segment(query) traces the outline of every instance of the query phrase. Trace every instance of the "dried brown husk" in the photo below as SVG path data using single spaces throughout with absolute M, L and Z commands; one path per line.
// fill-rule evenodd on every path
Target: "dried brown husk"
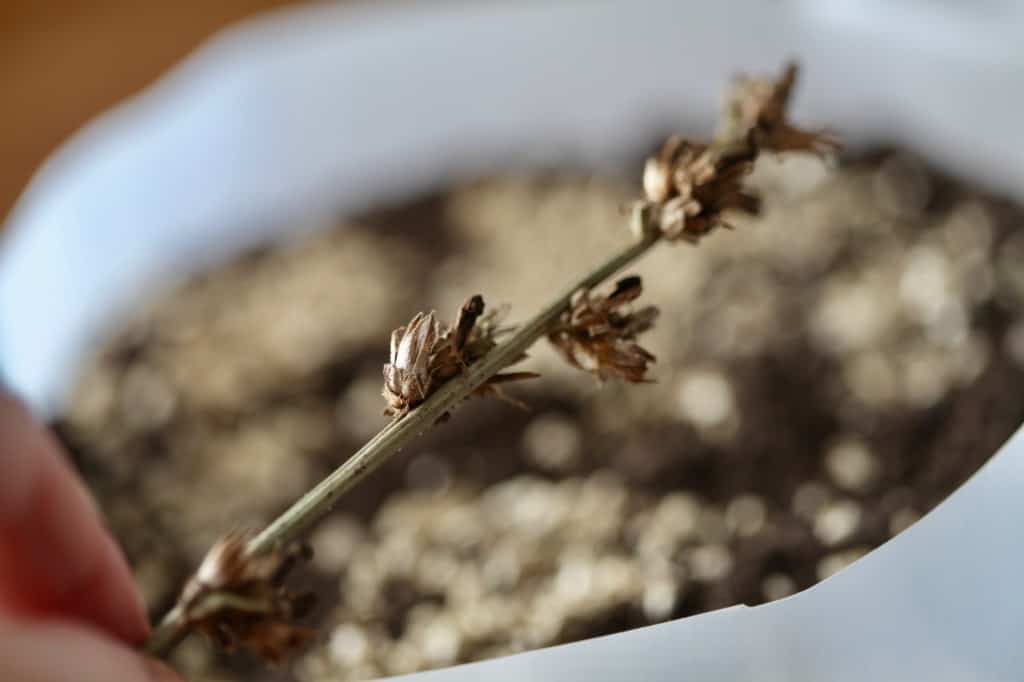
M 390 362 L 384 366 L 384 384 L 383 395 L 387 402 L 386 415 L 401 417 L 423 402 L 441 386 L 480 359 L 496 345 L 498 337 L 511 330 L 500 325 L 500 313 L 493 312 L 485 314 L 485 305 L 481 295 L 474 295 L 463 304 L 454 323 L 445 328 L 437 321 L 434 311 L 427 314 L 418 313 L 408 325 L 398 328 L 392 333 Z M 475 390 L 475 395 L 493 395 L 508 399 L 501 390 L 499 384 L 539 376 L 530 372 L 497 373 Z M 524 353 L 516 362 L 526 357 Z
M 186 584 L 179 602 L 188 626 L 203 633 L 228 651 L 245 649 L 273 664 L 280 664 L 304 645 L 313 636 L 313 630 L 296 624 L 312 607 L 312 594 L 294 593 L 285 587 L 284 581 L 298 559 L 309 559 L 310 551 L 306 545 L 296 545 L 257 556 L 250 555 L 246 550 L 253 533 L 245 531 L 235 531 L 223 537 L 211 548 L 195 573 Z
M 752 170 L 755 159 L 762 150 L 781 152 L 806 151 L 822 155 L 833 153 L 839 149 L 838 143 L 826 133 L 806 131 L 793 126 L 787 121 L 786 110 L 796 81 L 797 66 L 790 63 L 778 80 L 740 78 L 727 97 L 723 130 L 715 146 L 689 141 L 677 136 L 670 137 L 657 154 L 646 162 L 643 175 L 644 199 L 637 204 L 641 209 L 632 227 L 642 232 L 653 230 L 666 240 L 695 242 L 718 227 L 732 228 L 726 214 L 731 211 L 754 215 L 760 211 L 760 199 L 742 186 L 745 176 Z
M 732 227 L 723 215 L 725 211 L 735 210 L 755 215 L 761 206 L 758 197 L 743 189 L 742 182 L 753 166 L 754 154 L 751 149 L 741 149 L 729 154 L 716 156 L 708 146 L 688 141 L 678 136 L 672 136 L 665 143 L 657 156 L 649 160 L 645 168 L 644 181 L 646 197 L 654 209 L 653 220 L 665 239 L 696 241 L 717 227 Z
M 634 311 L 631 304 L 642 294 L 642 279 L 632 275 L 618 281 L 612 291 L 606 295 L 595 295 L 591 290 L 582 290 L 575 295 L 569 310 L 562 315 L 558 325 L 548 336 L 549 340 L 570 364 L 593 374 L 600 380 L 616 378 L 631 382 L 644 382 L 649 364 L 656 360 L 655 356 L 638 344 L 635 337 L 652 327 L 658 313 L 657 308 L 650 306 Z
M 794 126 L 788 122 L 787 110 L 798 74 L 798 65 L 792 62 L 787 64 L 781 76 L 777 80 L 743 77 L 737 79 L 727 98 L 726 107 L 727 122 L 736 129 L 749 131 L 752 143 L 759 149 L 781 152 L 805 151 L 823 156 L 835 153 L 840 147 L 838 141 L 826 131 L 808 131 Z

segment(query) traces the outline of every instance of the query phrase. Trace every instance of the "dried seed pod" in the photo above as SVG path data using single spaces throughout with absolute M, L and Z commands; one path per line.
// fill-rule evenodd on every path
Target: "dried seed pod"
M 789 62 L 778 80 L 742 77 L 737 80 L 727 97 L 726 104 L 726 123 L 732 130 L 749 131 L 751 143 L 759 148 L 778 152 L 795 151 L 808 151 L 822 156 L 836 152 L 841 147 L 834 138 L 822 131 L 807 131 L 791 126 L 787 120 L 787 108 L 798 74 L 798 66 Z
M 742 186 L 743 177 L 752 169 L 753 154 L 743 152 L 715 158 L 706 146 L 681 140 L 674 144 L 672 182 L 674 192 L 671 199 L 661 206 L 659 221 L 664 236 L 669 240 L 684 239 L 694 242 L 717 226 L 731 227 L 722 215 L 725 210 L 737 210 L 748 213 L 756 213 L 760 207 L 757 197 L 745 191 Z
M 434 388 L 432 365 L 435 349 L 442 337 L 441 327 L 433 311 L 428 314 L 417 313 L 407 326 L 400 327 L 392 332 L 390 362 L 384 366 L 383 371 L 385 381 L 383 394 L 388 403 L 387 414 L 403 414 L 426 399 Z
M 669 137 L 657 155 L 646 161 L 643 174 L 644 200 L 635 203 L 631 228 L 639 237 L 653 230 L 669 241 L 686 240 L 694 243 L 717 227 L 732 227 L 723 213 L 733 210 L 755 215 L 760 209 L 760 199 L 743 188 L 742 181 L 752 169 L 755 158 L 762 149 L 777 151 L 809 151 L 820 154 L 836 151 L 839 147 L 836 141 L 824 133 L 803 131 L 790 125 L 786 119 L 786 108 L 795 83 L 797 67 L 790 63 L 778 81 L 745 78 L 739 80 L 727 98 L 724 126 L 718 147 L 687 141 L 678 136 Z
M 497 313 L 484 314 L 485 305 L 481 295 L 474 295 L 463 304 L 454 323 L 445 329 L 437 322 L 434 312 L 428 314 L 418 313 L 408 326 L 398 328 L 393 332 L 391 342 L 391 362 L 384 366 L 384 385 L 383 394 L 388 404 L 384 414 L 400 417 L 421 403 L 442 385 L 481 358 L 496 345 L 498 336 L 510 330 L 500 326 Z M 520 372 L 494 375 L 474 392 L 478 395 L 493 395 L 505 397 L 496 384 L 539 376 L 533 373 Z M 527 356 L 523 355 L 516 362 Z
M 694 242 L 718 226 L 730 227 L 722 214 L 727 210 L 737 210 L 755 214 L 759 208 L 758 198 L 742 188 L 743 177 L 752 169 L 753 151 L 745 150 L 718 157 L 713 155 L 707 145 L 693 143 L 675 135 L 667 140 L 657 156 L 648 160 L 644 175 L 646 204 L 649 208 L 648 220 L 670 241 L 685 240 Z
M 594 296 L 590 290 L 582 290 L 576 294 L 569 310 L 562 314 L 559 325 L 548 335 L 549 340 L 570 364 L 593 374 L 600 379 L 617 378 L 632 382 L 644 382 L 648 364 L 656 358 L 636 342 L 636 336 L 650 328 L 659 313 L 656 307 L 649 306 L 633 312 L 627 308 L 642 293 L 642 279 L 636 275 L 618 281 L 612 292 L 604 296 Z
M 284 587 L 284 580 L 299 558 L 307 559 L 312 555 L 308 547 L 299 545 L 258 556 L 249 556 L 246 547 L 253 534 L 236 530 L 222 538 L 211 548 L 195 573 L 186 584 L 179 601 L 187 625 L 200 631 L 229 651 L 244 647 L 270 663 L 281 663 L 292 653 L 306 643 L 313 633 L 312 629 L 295 625 L 294 621 L 303 617 L 312 607 L 312 593 L 296 594 Z

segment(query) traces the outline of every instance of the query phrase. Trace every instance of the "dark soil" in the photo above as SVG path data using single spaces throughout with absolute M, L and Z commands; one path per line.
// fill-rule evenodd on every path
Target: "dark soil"
M 739 603 L 758 604 L 808 587 L 891 538 L 962 484 L 1024 421 L 1024 325 L 1024 236 L 1021 210 L 939 176 L 903 153 L 877 154 L 828 172 L 809 160 L 757 169 L 768 207 L 765 217 L 695 248 L 668 248 L 641 264 L 648 302 L 662 306 L 662 319 L 645 345 L 659 357 L 652 385 L 601 387 L 540 346 L 523 365 L 545 377 L 509 390 L 531 406 L 528 412 L 489 399 L 471 402 L 359 486 L 311 539 L 319 555 L 307 579 L 320 591 L 320 640 L 292 671 L 304 679 L 352 679 L 409 671 L 604 634 Z M 552 174 L 489 180 L 346 223 L 305 244 L 265 249 L 191 283 L 139 315 L 100 352 L 57 430 L 101 501 L 136 570 L 155 614 L 164 610 L 212 540 L 232 525 L 264 523 L 384 425 L 379 387 L 388 333 L 418 310 L 437 307 L 445 320 L 467 294 L 481 291 L 489 302 L 509 301 L 514 322 L 624 238 L 616 208 L 629 192 L 608 180 Z M 195 680 L 257 675 L 247 659 L 223 659 L 193 641 L 178 656 Z

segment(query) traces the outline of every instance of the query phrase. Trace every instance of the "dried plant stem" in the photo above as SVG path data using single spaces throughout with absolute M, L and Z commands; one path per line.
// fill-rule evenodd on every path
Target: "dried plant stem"
M 795 128 L 786 121 L 785 110 L 796 74 L 796 65 L 789 65 L 778 82 L 748 81 L 729 99 L 720 133 L 706 146 L 674 136 L 645 164 L 643 177 L 644 199 L 633 203 L 632 226 L 637 240 L 592 270 L 521 326 L 505 341 L 484 351 L 468 368 L 452 365 L 450 374 L 427 374 L 431 380 L 460 372 L 439 386 L 430 384 L 430 391 L 409 392 L 406 387 L 409 364 L 398 358 L 422 353 L 419 330 L 426 329 L 431 348 L 440 331 L 432 315 L 414 317 L 408 339 L 401 328 L 392 336 L 392 363 L 385 366 L 385 391 L 390 413 L 399 415 L 353 455 L 251 540 L 215 546 L 174 607 L 156 628 L 144 647 L 149 655 L 164 656 L 193 628 L 220 626 L 213 632 L 234 635 L 269 660 L 279 660 L 296 637 L 305 640 L 303 629 L 289 627 L 289 623 L 248 621 L 237 614 L 279 617 L 283 614 L 267 611 L 264 601 L 248 599 L 247 594 L 263 595 L 251 585 L 237 595 L 231 587 L 252 577 L 256 586 L 288 600 L 296 595 L 274 591 L 260 570 L 239 570 L 279 553 L 335 505 L 338 498 L 467 398 L 516 361 L 540 338 L 554 331 L 571 307 L 578 292 L 593 289 L 661 241 L 697 241 L 715 228 L 729 225 L 722 211 L 758 212 L 759 200 L 740 185 L 761 150 L 808 151 L 822 155 L 839 147 L 829 136 Z M 478 296 L 470 300 L 449 332 L 458 340 L 453 357 L 465 362 L 462 345 L 484 305 Z M 639 380 L 652 356 L 641 348 L 629 346 L 625 363 L 609 364 L 628 380 Z M 210 580 L 210 557 L 227 564 L 219 580 Z M 617 289 L 610 304 L 615 307 L 639 294 L 639 279 L 632 297 Z M 191 591 L 215 601 L 199 604 L 189 594 L 189 585 L 205 586 L 208 591 Z M 233 620 L 211 621 L 223 608 Z M 411 411 L 406 411 L 426 394 L 428 398 Z M 619 341 L 632 341 L 620 331 Z M 640 377 L 632 377 L 638 366 Z
M 537 314 L 517 328 L 509 338 L 495 347 L 461 374 L 449 380 L 412 411 L 393 420 L 345 462 L 297 501 L 248 543 L 246 551 L 250 556 L 266 554 L 297 539 L 309 526 L 330 511 L 340 497 L 421 433 L 433 427 L 441 417 L 454 409 L 476 389 L 520 358 L 531 345 L 548 333 L 571 304 L 573 297 L 578 291 L 593 288 L 645 253 L 666 235 L 650 223 L 650 214 L 635 210 L 632 216 L 634 232 L 639 235 L 636 241 L 610 257 L 575 283 Z M 180 603 L 167 613 L 145 644 L 146 653 L 155 656 L 165 656 L 188 634 L 189 626 Z M 758 150 L 752 143 L 745 127 L 731 115 L 707 149 L 710 159 L 715 160 L 735 155 L 756 154 Z
M 144 646 L 144 650 L 148 655 L 156 657 L 163 657 L 169 654 L 185 636 L 187 633 L 183 610 L 180 605 L 176 605 L 166 614 L 147 640 Z
M 657 232 L 647 232 L 637 241 L 616 254 L 582 278 L 514 332 L 508 339 L 493 349 L 461 375 L 446 383 L 423 403 L 406 415 L 391 422 L 333 472 L 298 500 L 249 543 L 248 552 L 253 555 L 262 554 L 298 538 L 306 528 L 328 512 L 341 496 L 421 433 L 432 427 L 441 416 L 455 408 L 479 386 L 517 360 L 532 344 L 545 335 L 568 307 L 574 292 L 596 286 L 650 249 L 661 238 Z M 163 656 L 169 653 L 187 632 L 182 609 L 176 606 L 164 618 L 148 640 L 145 649 L 150 655 Z
M 593 271 L 515 331 L 513 335 L 492 350 L 463 374 L 446 383 L 423 403 L 404 417 L 394 420 L 320 483 L 301 498 L 250 542 L 249 553 L 261 554 L 281 544 L 297 538 L 306 527 L 329 511 L 339 497 L 422 432 L 432 427 L 441 416 L 453 409 L 488 379 L 516 361 L 533 343 L 546 334 L 562 312 L 568 308 L 572 296 L 577 290 L 595 286 L 648 250 L 658 239 L 654 234 L 644 238 L 615 255 Z

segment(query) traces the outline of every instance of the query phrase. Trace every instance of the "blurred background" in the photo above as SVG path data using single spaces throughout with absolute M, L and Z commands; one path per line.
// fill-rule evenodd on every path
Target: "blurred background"
M 115 0 L 96 0 L 85 3 L 68 0 L 12 0 L 0 6 L 0 86 L 5 104 L 0 139 L 0 153 L 5 161 L 0 168 L 0 223 L 38 166 L 64 140 L 87 121 L 124 98 L 133 95 L 221 27 L 261 11 L 290 4 L 287 0 L 184 0 L 180 2 L 122 2 Z
M 805 63 L 815 95 L 797 120 L 812 127 L 864 120 L 844 157 L 833 163 L 802 156 L 761 159 L 750 182 L 764 197 L 765 213 L 699 245 L 660 248 L 634 268 L 647 285 L 641 303 L 659 305 L 663 315 L 643 345 L 659 357 L 649 385 L 602 384 L 566 365 L 542 342 L 521 366 L 543 377 L 508 391 L 528 408 L 474 399 L 350 494 L 311 537 L 317 556 L 300 579 L 318 593 L 315 643 L 284 670 L 271 671 L 244 655 L 225 656 L 197 637 L 180 648 L 175 662 L 195 680 L 355 680 L 444 666 L 600 635 L 741 603 L 754 605 L 786 597 L 833 574 L 913 524 L 971 475 L 1024 420 L 1024 402 L 1015 390 L 1024 378 L 1024 239 L 1019 199 L 1000 192 L 1013 178 L 977 175 L 1000 141 L 971 147 L 962 165 L 951 160 L 976 130 L 949 142 L 923 124 L 956 114 L 958 100 L 935 88 L 939 113 L 916 126 L 901 89 L 873 109 L 847 106 L 854 78 L 837 62 Z M 354 210 L 301 212 L 283 223 L 270 213 L 229 229 L 286 236 L 218 264 L 192 254 L 200 271 L 186 283 L 128 292 L 127 311 L 105 323 L 53 421 L 129 555 L 154 615 L 163 612 L 213 540 L 230 526 L 264 524 L 384 425 L 381 374 L 389 332 L 420 310 L 436 309 L 447 322 L 467 295 L 479 293 L 513 325 L 628 239 L 621 208 L 638 194 L 641 162 L 668 132 L 707 133 L 711 110 L 652 112 L 658 92 L 722 90 L 733 67 L 706 74 L 691 62 L 661 75 L 629 105 L 643 115 L 596 120 L 588 135 L 629 123 L 629 142 L 599 164 L 575 148 L 535 164 L 497 160 L 475 175 L 438 175 L 428 186 Z M 5 214 L 43 158 L 86 120 L 149 83 L 218 27 L 280 3 L 229 1 L 147 5 L 8 2 L 2 11 L 2 76 L 6 103 L 0 199 Z M 851 44 L 885 24 L 859 25 L 857 6 L 890 16 L 894 34 L 925 21 L 949 61 L 996 59 L 1004 42 L 978 40 L 985 17 L 952 15 L 918 2 L 899 2 L 885 12 L 871 3 L 813 4 Z M 82 218 L 70 260 L 97 253 L 87 231 L 109 227 L 95 216 L 120 218 L 126 234 L 146 233 L 109 201 L 100 210 L 57 213 Z M 400 152 L 369 174 L 406 170 Z M 744 63 L 748 72 L 774 74 L 781 63 Z M 572 124 L 540 122 L 545 135 L 567 134 Z M 367 60 L 367 83 L 388 66 Z M 580 82 L 603 81 L 580 67 Z M 336 133 L 311 127 L 310 140 Z M 1011 112 L 984 111 L 999 122 Z
M 311 536 L 316 558 L 297 584 L 317 588 L 316 641 L 289 671 L 302 680 L 366 679 L 470 661 L 591 637 L 741 603 L 755 605 L 787 596 L 832 575 L 912 524 L 968 478 L 1024 420 L 1024 403 L 1015 388 L 1024 380 L 1024 237 L 1021 208 L 944 176 L 904 149 L 855 154 L 833 169 L 814 157 L 761 160 L 751 183 L 764 194 L 765 214 L 693 246 L 661 247 L 628 271 L 645 277 L 643 304 L 659 305 L 662 317 L 642 341 L 658 357 L 648 385 L 601 384 L 563 362 L 544 341 L 519 366 L 543 377 L 505 389 L 527 409 L 492 399 L 471 401 L 349 493 Z M 301 229 L 314 235 L 285 246 L 267 246 L 139 306 L 81 372 L 72 400 L 55 424 L 127 549 L 154 614 L 168 608 L 182 582 L 225 527 L 265 523 L 384 426 L 381 374 L 390 331 L 417 311 L 434 309 L 449 322 L 466 296 L 479 292 L 514 325 L 628 238 L 620 208 L 636 191 L 640 159 L 617 172 L 574 167 L 492 175 L 386 208 Z M 197 680 L 264 679 L 265 668 L 243 656 L 224 658 L 197 637 L 182 645 L 175 660 Z

